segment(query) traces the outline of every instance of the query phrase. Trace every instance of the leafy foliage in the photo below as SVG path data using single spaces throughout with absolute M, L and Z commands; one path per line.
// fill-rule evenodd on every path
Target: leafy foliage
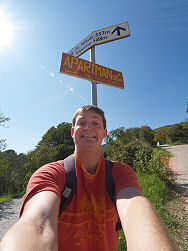
M 27 158 L 27 162 L 25 166 L 26 170 L 25 185 L 26 186 L 29 179 L 34 172 L 40 167 L 47 163 L 53 162 L 62 159 L 66 158 L 66 157 L 74 152 L 74 143 L 70 133 L 71 129 L 71 124 L 69 123 L 65 123 L 63 122 L 56 127 L 58 128 L 52 127 L 44 134 L 44 135 L 34 151 L 28 153 Z
M 159 128 L 155 130 L 154 129 L 155 136 L 154 138 L 156 142 L 161 141 L 164 143 L 184 143 L 188 143 L 188 122 L 182 122 L 182 123 L 171 125 L 173 126 L 168 126 Z
M 0 126 L 5 126 L 5 123 L 10 120 L 7 116 L 6 118 L 2 112 L 0 112 Z M 6 144 L 5 141 L 7 140 L 3 139 L 0 139 L 0 151 L 2 151 L 6 148 Z
M 0 114 L 0 125 L 3 126 L 5 125 L 3 124 L 10 120 L 10 118 L 6 117 L 5 116 L 1 111 Z
M 17 153 L 13 150 L 7 150 L 3 152 L 0 152 L 0 195 L 7 194 L 12 194 L 19 193 L 24 191 L 30 177 L 38 168 L 47 163 L 56 161 L 65 158 L 74 152 L 74 144 L 70 133 L 71 129 L 71 123 L 62 123 L 57 126 L 57 128 L 53 127 L 48 130 L 44 135 L 41 140 L 36 147 L 37 148 L 26 155 L 22 154 L 17 155 Z
M 124 130 L 124 128 L 119 128 L 113 131 L 108 135 L 107 142 L 107 146 L 103 149 L 105 157 L 111 159 L 118 161 L 121 161 L 133 167 L 137 174 L 138 179 L 142 190 L 145 197 L 149 199 L 163 219 L 166 225 L 170 228 L 173 226 L 178 226 L 164 206 L 166 202 L 172 198 L 172 188 L 174 184 L 174 177 L 171 171 L 164 166 L 160 160 L 159 156 L 158 149 L 152 147 L 154 140 L 154 134 L 151 129 L 146 127 L 140 128 L 133 128 L 130 130 Z M 118 247 L 118 251 L 126 250 L 126 242 L 123 231 L 121 231 L 119 236 Z M 164 155 L 164 152 L 160 152 L 160 155 Z
M 1 188 L 1 194 L 6 194 L 11 193 L 9 194 L 19 193 L 23 191 L 23 182 L 25 174 L 25 172 L 24 165 L 26 161 L 26 156 L 23 154 L 19 154 L 18 156 L 14 150 L 8 150 L 2 153 L 2 155 L 6 162 L 6 168 L 5 168 L 3 173 L 0 177 L 1 181 L 0 190 Z
M 0 138 L 0 194 L 2 194 L 4 190 L 4 176 L 9 165 L 8 161 L 5 158 L 5 157 L 2 152 L 6 147 L 6 143 L 5 141 L 7 140 Z M 10 119 L 6 117 L 5 117 L 3 113 L 1 111 L 0 114 L 0 126 L 4 126 L 4 124 Z
M 133 142 L 140 141 L 150 145 L 156 145 L 155 141 L 154 140 L 154 133 L 152 129 L 150 127 L 146 126 L 142 126 L 141 128 L 130 128 L 125 130 L 124 126 L 111 131 L 107 136 L 106 141 L 107 144 L 114 145 L 125 145 L 131 142 Z

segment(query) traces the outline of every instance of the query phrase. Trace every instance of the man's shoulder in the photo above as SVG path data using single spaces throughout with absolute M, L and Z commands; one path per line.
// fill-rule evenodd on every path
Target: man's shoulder
M 62 160 L 57 160 L 59 161 L 55 161 L 53 162 L 47 163 L 43 165 L 34 172 L 32 176 L 33 177 L 37 176 L 43 174 L 41 175 L 45 174 L 50 173 L 48 174 L 55 175 L 61 174 L 65 171 L 64 168 L 64 161 Z
M 60 160 L 56 161 L 47 163 L 40 167 L 41 168 L 48 168 L 59 167 L 63 167 L 64 165 L 64 160 Z
M 119 175 L 117 176 L 121 176 L 121 174 L 124 175 L 135 175 L 135 171 L 134 170 L 131 166 L 123 162 L 115 161 L 111 161 L 112 163 L 112 169 L 113 177 L 115 174 L 115 176 Z
M 129 165 L 123 162 L 119 161 L 110 160 L 112 164 L 113 168 L 122 168 L 120 167 L 125 168 L 129 168 L 127 169 L 131 168 Z

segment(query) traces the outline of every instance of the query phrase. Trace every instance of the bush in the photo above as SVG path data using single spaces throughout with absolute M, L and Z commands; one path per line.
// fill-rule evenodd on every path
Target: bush
M 118 243 L 117 248 L 118 251 L 126 251 L 127 249 L 126 241 L 125 238 L 123 230 L 122 229 L 119 233 Z
M 114 145 L 108 153 L 108 157 L 114 159 L 118 161 L 122 161 L 128 164 L 133 167 L 137 175 L 139 183 L 143 192 L 143 195 L 150 201 L 157 211 L 163 220 L 166 226 L 170 229 L 174 227 L 178 226 L 178 224 L 169 213 L 165 207 L 166 202 L 172 199 L 172 187 L 174 183 L 174 177 L 172 173 L 167 169 L 161 161 L 159 157 L 164 156 L 168 159 L 170 154 L 166 154 L 164 151 L 160 151 L 160 155 L 158 149 L 150 147 L 150 146 L 142 142 L 130 142 L 129 144 L 122 146 L 119 145 L 117 149 L 114 149 Z M 120 231 L 118 245 L 118 251 L 122 251 L 126 250 L 126 242 L 125 237 L 123 231 Z
M 156 209 L 160 207 L 170 199 L 171 199 L 171 190 L 164 180 L 163 180 L 155 174 L 144 174 L 139 171 L 137 173 L 138 180 L 144 196 L 151 202 Z
M 144 196 L 150 201 L 157 211 L 158 213 L 161 217 L 165 225 L 170 229 L 171 229 L 179 227 L 179 223 L 176 222 L 173 218 L 169 212 L 165 207 L 165 204 L 173 198 L 173 194 L 170 188 L 166 183 L 165 181 L 160 179 L 159 177 L 154 174 L 141 173 L 138 169 L 137 174 L 138 180 L 142 190 Z M 123 251 L 127 250 L 126 247 L 126 242 L 123 230 L 121 230 L 119 234 L 118 247 L 118 251 Z
M 152 154 L 144 149 L 139 149 L 135 154 L 135 158 L 133 161 L 133 166 L 137 173 L 141 173 L 150 175 L 154 175 L 155 177 L 160 179 L 160 180 L 165 182 L 165 183 L 168 187 L 172 187 L 175 179 L 173 173 L 159 160 L 162 158 L 156 159 L 154 159 Z

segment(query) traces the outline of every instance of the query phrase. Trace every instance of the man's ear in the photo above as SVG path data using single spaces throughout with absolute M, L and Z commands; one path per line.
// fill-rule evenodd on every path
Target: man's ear
M 107 129 L 104 130 L 104 134 L 103 138 L 106 138 L 107 134 Z
M 73 138 L 74 131 L 74 127 L 72 127 L 71 130 L 71 135 Z

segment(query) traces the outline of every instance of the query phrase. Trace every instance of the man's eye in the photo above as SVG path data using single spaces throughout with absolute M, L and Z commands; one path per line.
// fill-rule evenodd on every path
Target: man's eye
M 85 126 L 86 124 L 86 122 L 82 121 L 80 123 L 81 126 Z
M 99 126 L 100 124 L 97 122 L 93 122 L 94 127 L 95 126 Z

